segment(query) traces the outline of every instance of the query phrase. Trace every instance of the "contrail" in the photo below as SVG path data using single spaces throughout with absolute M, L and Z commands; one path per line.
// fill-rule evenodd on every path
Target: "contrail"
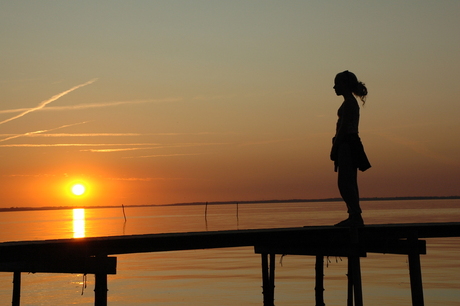
M 30 136 L 32 135 L 44 133 L 60 129 L 73 126 L 87 123 L 89 121 L 87 121 L 83 122 L 65 125 L 56 128 L 45 130 L 41 130 L 30 132 L 28 132 L 23 134 L 15 135 L 2 139 L 0 139 L 0 142 L 3 142 L 8 140 L 17 138 L 22 137 Z
M 123 101 L 105 102 L 101 103 L 83 104 L 78 105 L 58 106 L 51 106 L 40 110 L 47 111 L 56 111 L 77 110 L 93 108 L 98 108 L 116 106 L 120 105 L 133 104 L 150 103 L 171 102 L 180 101 L 180 98 L 169 98 L 167 99 L 155 99 L 141 100 Z M 0 110 L 0 114 L 13 113 L 23 112 L 32 110 L 29 108 L 21 108 L 19 109 Z
M 97 79 L 94 79 L 87 82 L 73 87 L 65 91 L 51 97 L 50 99 L 43 101 L 37 106 L 33 108 L 28 109 L 17 115 L 5 120 L 0 122 L 0 125 L 16 119 L 21 117 L 29 113 L 39 110 L 43 108 L 48 104 L 53 102 L 65 95 L 75 90 L 90 84 L 94 83 Z

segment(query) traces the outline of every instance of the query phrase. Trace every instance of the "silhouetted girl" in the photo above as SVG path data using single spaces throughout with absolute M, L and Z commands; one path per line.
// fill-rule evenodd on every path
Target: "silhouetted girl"
M 338 185 L 340 193 L 347 206 L 349 217 L 335 225 L 347 227 L 351 226 L 355 227 L 364 225 L 359 202 L 359 194 L 357 180 L 357 169 L 364 171 L 371 167 L 358 134 L 359 118 L 359 104 L 355 97 L 359 97 L 364 105 L 368 91 L 364 83 L 360 82 L 354 74 L 348 71 L 344 71 L 336 75 L 334 82 L 334 89 L 337 95 L 344 97 L 344 101 L 338 111 L 338 118 L 335 137 L 333 139 L 333 143 L 331 153 L 331 158 L 334 162 L 336 173 L 338 170 Z

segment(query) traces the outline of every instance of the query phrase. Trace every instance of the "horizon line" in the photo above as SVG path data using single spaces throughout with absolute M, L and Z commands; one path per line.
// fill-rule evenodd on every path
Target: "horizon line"
M 22 207 L 18 206 L 16 207 L 0 208 L 0 212 L 26 211 L 43 210 L 54 210 L 77 209 L 93 209 L 108 208 L 131 207 L 142 207 L 165 206 L 177 206 L 210 205 L 246 204 L 264 204 L 262 203 L 271 204 L 281 203 L 324 202 L 333 202 L 342 201 L 342 198 L 338 197 L 332 198 L 306 199 L 287 199 L 281 200 L 277 199 L 267 200 L 254 200 L 232 201 L 207 201 L 187 202 L 163 204 L 147 204 L 117 205 L 86 206 L 58 206 Z M 385 197 L 364 197 L 359 200 L 362 201 L 382 201 L 389 200 L 387 201 L 402 200 L 418 200 L 441 199 L 460 199 L 460 195 L 454 195 L 450 196 L 407 196 Z

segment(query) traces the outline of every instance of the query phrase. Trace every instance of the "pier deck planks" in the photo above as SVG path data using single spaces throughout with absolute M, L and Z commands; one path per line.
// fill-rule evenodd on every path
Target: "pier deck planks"
M 268 245 L 269 246 L 292 246 L 327 245 L 341 243 L 346 244 L 350 242 L 350 229 L 331 226 L 313 226 L 307 227 L 239 230 L 175 233 L 115 236 L 46 240 L 36 241 L 0 242 L 0 262 L 15 260 L 26 260 L 32 258 L 46 258 L 55 257 L 75 258 L 148 252 L 156 252 L 235 247 Z M 460 222 L 450 223 L 393 224 L 368 225 L 357 229 L 360 243 L 375 244 L 376 241 L 390 241 L 403 240 L 410 238 L 460 237 Z

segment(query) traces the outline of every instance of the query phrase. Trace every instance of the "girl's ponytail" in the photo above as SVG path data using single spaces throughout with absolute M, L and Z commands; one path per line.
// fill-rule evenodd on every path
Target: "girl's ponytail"
M 364 106 L 366 99 L 366 97 L 368 93 L 368 91 L 364 83 L 358 80 L 355 74 L 347 70 L 338 74 L 337 77 L 341 77 L 341 78 L 344 83 L 352 92 L 355 96 L 359 97 L 363 104 Z
M 359 81 L 355 84 L 355 85 L 354 89 L 352 91 L 355 96 L 359 97 L 363 104 L 364 105 L 365 103 L 368 92 L 368 91 L 364 83 Z

